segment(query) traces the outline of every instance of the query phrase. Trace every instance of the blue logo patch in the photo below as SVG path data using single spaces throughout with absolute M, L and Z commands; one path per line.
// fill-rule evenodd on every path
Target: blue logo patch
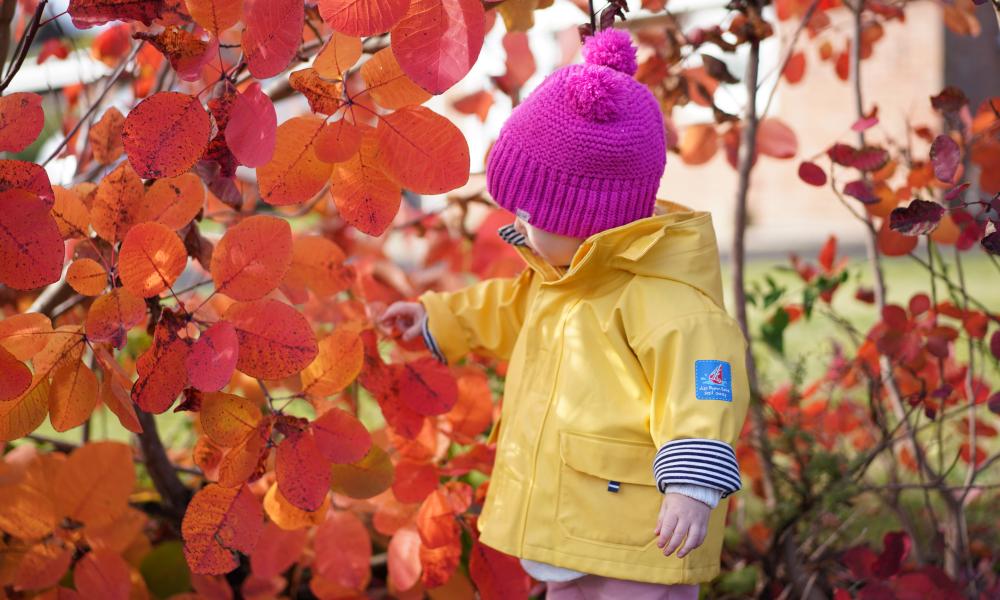
M 713 360 L 695 360 L 695 391 L 696 399 L 703 400 L 718 400 L 732 402 L 732 381 L 731 366 L 727 361 Z

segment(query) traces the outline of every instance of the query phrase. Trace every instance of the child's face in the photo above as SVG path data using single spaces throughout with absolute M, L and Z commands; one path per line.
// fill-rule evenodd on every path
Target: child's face
M 569 265 L 579 247 L 585 239 L 554 234 L 534 227 L 518 218 L 514 222 L 516 230 L 526 236 L 531 249 L 552 265 L 564 267 Z

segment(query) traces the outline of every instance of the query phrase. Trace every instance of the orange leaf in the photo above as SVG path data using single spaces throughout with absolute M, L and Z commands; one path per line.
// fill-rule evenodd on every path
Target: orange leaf
M 94 372 L 80 360 L 60 366 L 53 374 L 49 400 L 50 422 L 56 431 L 65 432 L 84 423 L 91 415 L 96 407 L 98 398 L 98 382 Z
M 405 15 L 410 4 L 409 0 L 320 0 L 318 4 L 321 17 L 332 29 L 350 35 L 364 37 L 388 31 Z
M 250 560 L 251 569 L 254 576 L 267 579 L 279 576 L 300 559 L 308 538 L 308 530 L 285 530 L 272 522 L 265 525 Z
M 21 590 L 33 590 L 46 588 L 56 585 L 69 568 L 73 555 L 73 546 L 64 546 L 64 542 L 58 538 L 40 542 L 31 547 L 24 556 L 17 568 L 13 583 L 13 588 Z
M 699 165 L 708 162 L 715 154 L 718 148 L 718 135 L 714 125 L 709 123 L 690 125 L 683 132 L 679 146 L 681 158 L 688 165 Z
M 318 510 L 329 491 L 330 485 L 329 461 L 321 454 L 311 430 L 291 432 L 278 446 L 276 452 L 275 467 L 276 479 L 279 490 L 284 497 L 295 506 L 306 511 Z
M 266 215 L 254 215 L 229 228 L 215 249 L 212 256 L 211 271 L 217 290 L 237 300 L 255 300 L 264 296 L 277 287 L 290 266 L 292 255 L 292 245 L 291 228 L 286 220 Z
M 426 588 L 439 588 L 454 575 L 461 560 L 462 552 L 462 545 L 460 540 L 456 538 L 448 543 L 432 548 L 422 545 L 419 550 L 419 556 L 422 570 L 421 581 Z
M 157 179 L 145 192 L 142 203 L 142 209 L 138 221 L 154 221 L 174 230 L 180 229 L 189 224 L 204 206 L 206 196 L 204 185 L 198 176 L 193 173 L 185 173 L 177 177 Z
M 317 341 L 309 323 L 299 311 L 288 305 L 273 299 L 263 299 L 250 302 L 242 302 L 231 305 L 223 317 L 236 327 L 239 346 L 237 368 L 248 375 L 265 379 L 276 379 L 297 373 L 307 366 L 318 353 Z
M 350 287 L 354 274 L 352 269 L 343 264 L 346 258 L 340 247 L 327 238 L 319 236 L 303 236 L 295 239 L 293 243 L 291 265 L 285 277 L 283 284 L 305 293 L 305 288 L 309 287 L 318 296 L 322 298 L 334 295 Z
M 401 188 L 383 172 L 376 158 L 378 140 L 373 131 L 363 136 L 360 151 L 349 160 L 335 165 L 330 180 L 330 191 L 338 210 L 345 221 L 368 235 L 377 236 L 382 234 L 398 212 L 401 200 Z
M 51 210 L 52 215 L 63 238 L 65 239 L 86 237 L 89 232 L 90 212 L 76 191 L 66 189 L 60 186 L 54 186 L 55 203 Z
M 803 52 L 797 51 L 792 54 L 787 63 L 782 73 L 786 80 L 791 84 L 795 84 L 800 82 L 804 76 L 806 67 L 806 57 Z
M 915 249 L 918 243 L 918 236 L 910 236 L 904 235 L 893 230 L 889 226 L 889 219 L 883 219 L 880 227 L 877 233 L 877 244 L 880 251 L 887 256 L 903 256 Z
M 317 136 L 324 123 L 321 118 L 313 116 L 291 118 L 281 124 L 277 130 L 274 154 L 269 162 L 257 168 L 257 173 L 260 195 L 265 202 L 274 205 L 285 205 L 298 203 L 309 199 L 319 192 L 330 175 L 331 165 L 320 160 L 316 155 L 315 146 Z
M 354 65 L 362 55 L 362 43 L 360 37 L 348 35 L 335 30 L 314 60 L 313 67 L 319 75 L 327 79 L 341 79 L 344 73 Z
M 292 72 L 289 76 L 289 82 L 292 88 L 306 96 L 311 110 L 316 113 L 331 115 L 338 111 L 342 103 L 343 89 L 342 83 L 324 80 L 319 75 L 314 68 L 306 68 Z
M 228 450 L 221 460 L 218 467 L 218 480 L 220 484 L 230 488 L 241 485 L 245 482 L 254 480 L 262 475 L 264 470 L 264 462 L 270 454 L 268 444 L 271 432 L 271 418 L 265 418 L 257 427 L 244 437 L 242 441 L 234 447 Z
M 384 48 L 373 55 L 361 68 L 361 75 L 367 88 L 365 93 L 369 94 L 375 102 L 384 108 L 395 110 L 406 106 L 419 105 L 431 98 L 431 94 L 423 89 L 404 73 L 395 56 L 392 48 Z
M 203 41 L 200 36 L 176 25 L 169 24 L 160 33 L 139 32 L 133 33 L 134 38 L 148 41 L 154 47 L 167 57 L 171 66 L 182 80 L 189 81 L 198 81 L 201 77 L 201 71 L 205 64 L 211 60 L 214 54 L 218 54 L 217 39 L 213 38 L 208 42 Z
M 206 435 L 216 444 L 223 447 L 233 447 L 243 442 L 247 436 L 253 434 L 260 423 L 263 416 L 260 409 L 255 401 L 228 393 L 214 392 L 201 395 L 200 423 Z
M 364 357 L 363 346 L 357 333 L 340 326 L 318 343 L 319 351 L 314 361 L 302 371 L 302 393 L 320 397 L 332 395 L 342 390 L 356 378 L 360 372 Z M 345 462 L 352 462 L 362 457 L 358 456 L 354 459 Z
M 45 170 L 40 166 L 34 163 L 17 160 L 0 160 L 0 192 L 18 188 L 34 192 L 40 197 L 48 210 L 52 208 L 54 200 L 52 187 Z
M 19 481 L 15 484 L 3 487 L 4 498 L 0 506 L 0 529 L 16 537 L 26 540 L 40 539 L 52 533 L 59 523 L 60 517 L 57 513 L 53 499 L 54 474 L 65 460 L 65 456 L 60 454 L 38 454 L 28 463 Z
M 146 178 L 176 177 L 191 168 L 202 156 L 208 145 L 211 125 L 208 115 L 197 98 L 190 95 L 177 92 L 158 92 L 141 102 L 127 114 L 122 133 L 122 138 L 129 162 L 138 174 Z
M 134 542 L 143 543 L 143 531 L 149 520 L 147 516 L 139 510 L 130 507 L 112 523 L 99 527 L 87 527 L 84 533 L 87 543 L 95 550 L 104 550 L 123 554 Z
M 382 168 L 404 187 L 417 193 L 430 194 L 444 193 L 465 184 L 468 180 L 470 164 L 468 144 L 460 130 L 447 119 L 422 106 L 409 106 L 381 118 L 377 128 L 378 150 L 377 159 Z
M 280 527 L 287 530 L 300 529 L 321 524 L 327 513 L 330 503 L 330 499 L 328 495 L 317 511 L 304 511 L 293 505 L 283 497 L 274 483 L 265 495 L 263 504 L 269 518 Z
M 203 332 L 196 342 L 191 347 L 185 363 L 191 385 L 199 390 L 209 392 L 221 390 L 230 380 L 236 367 L 238 352 L 238 340 L 235 329 L 232 324 L 225 321 L 218 321 Z
M 26 92 L 16 92 L 0 97 L 0 151 L 15 152 L 21 152 L 36 140 L 41 132 L 44 124 L 44 114 L 41 104 L 42 98 L 38 94 Z
M 388 573 L 393 586 L 397 589 L 404 590 L 411 588 L 418 582 L 421 574 L 421 565 L 419 557 L 420 537 L 413 525 L 397 530 L 390 541 L 387 551 L 388 557 Z M 526 593 L 523 597 L 527 597 Z
M 387 453 L 380 446 L 373 445 L 365 457 L 356 463 L 346 464 L 333 464 L 331 468 L 331 487 L 332 491 L 346 495 L 352 498 L 362 499 L 374 497 L 389 488 L 392 484 L 394 477 L 394 468 Z
M 363 459 L 369 453 L 372 443 L 370 434 L 363 424 L 353 415 L 339 408 L 332 408 L 315 420 L 312 424 L 313 435 L 319 452 L 328 460 L 340 464 L 353 463 Z
M 0 402 L 8 401 L 16 398 L 29 389 L 32 381 L 32 373 L 28 367 L 0 345 Z
M 28 312 L 7 316 L 0 322 L 0 346 L 6 349 L 19 360 L 28 360 L 45 348 L 49 341 L 52 330 L 51 320 L 45 314 L 34 312 Z
M 260 503 L 246 485 L 236 488 L 228 488 L 213 484 L 209 484 L 195 495 L 186 510 L 182 524 L 182 536 L 184 540 L 184 552 L 192 572 L 204 574 L 221 574 L 229 572 L 239 564 L 233 551 L 252 554 L 263 528 L 263 516 Z
M 125 429 L 134 433 L 141 433 L 142 429 L 137 417 L 134 406 L 129 393 L 118 381 L 110 377 L 105 377 L 101 384 L 100 393 L 101 400 L 118 419 L 120 423 Z
M 454 109 L 464 114 L 471 114 L 475 115 L 484 123 L 494 102 L 494 98 L 491 92 L 484 90 L 479 91 L 465 96 L 455 101 L 452 105 Z
M 366 527 L 352 512 L 336 510 L 331 512 L 317 529 L 314 540 L 314 549 L 316 556 L 314 567 L 320 576 L 340 586 L 360 592 L 366 588 L 371 578 L 371 566 L 372 548 L 370 536 Z
M 98 297 L 89 308 L 85 323 L 86 332 L 89 339 L 96 342 L 110 341 L 117 348 L 121 348 L 124 344 L 127 331 L 140 323 L 145 319 L 147 311 L 144 301 L 126 288 L 115 288 Z
M 108 284 L 108 273 L 100 263 L 90 258 L 81 258 L 72 262 L 67 270 L 66 279 L 68 284 L 78 293 L 88 296 L 98 296 L 104 291 Z
M 187 262 L 187 254 L 183 243 L 174 231 L 162 224 L 150 222 L 135 225 L 126 235 L 120 249 L 119 260 L 119 273 L 123 286 L 140 297 L 152 297 L 169 288 L 184 270 Z
M 460 530 L 455 514 L 448 500 L 447 494 L 443 488 L 438 488 L 425 498 L 416 517 L 416 523 L 423 545 L 429 548 L 437 548 L 451 544 L 460 539 Z
M 134 224 L 139 222 L 143 209 L 144 188 L 141 180 L 128 161 L 123 161 L 117 168 L 103 178 L 98 186 L 91 213 L 92 227 L 100 237 L 111 243 L 120 241 Z
M 73 451 L 57 472 L 54 486 L 55 500 L 61 514 L 89 526 L 100 526 L 113 522 L 127 510 L 129 497 L 133 490 L 135 475 L 131 448 L 126 444 L 108 441 L 89 443 Z
M 51 203 L 47 203 L 33 192 L 22 189 L 0 190 L 0 230 L 3 234 L 0 238 L 0 283 L 19 290 L 34 289 L 57 281 L 60 277 L 64 251 L 64 243 L 56 222 L 49 212 Z
M 475 437 L 484 431 L 491 423 L 493 406 L 492 395 L 486 375 L 478 369 L 467 368 L 461 371 L 457 379 L 458 399 L 454 407 L 445 415 L 452 427 L 452 435 L 458 443 L 465 444 L 473 443 Z
M 78 325 L 63 325 L 46 334 L 48 344 L 32 360 L 36 376 L 40 374 L 49 377 L 54 370 L 60 365 L 82 359 L 85 342 L 83 327 Z
M 231 27 L 241 20 L 243 9 L 243 0 L 184 0 L 188 11 L 194 21 L 217 37 L 219 33 Z
M 324 162 L 333 163 L 346 161 L 357 153 L 361 146 L 364 130 L 360 127 L 343 118 L 325 125 L 320 131 L 315 141 L 314 150 L 318 158 Z
M 96 550 L 86 554 L 76 565 L 74 572 L 74 583 L 77 591 L 85 598 L 100 598 L 104 600 L 129 600 L 132 587 L 129 565 L 117 554 L 106 550 Z

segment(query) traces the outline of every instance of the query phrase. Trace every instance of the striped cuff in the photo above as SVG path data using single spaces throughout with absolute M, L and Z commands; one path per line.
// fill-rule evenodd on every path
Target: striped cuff
M 721 498 L 721 492 L 715 489 L 699 485 L 687 484 L 667 484 L 664 493 L 674 493 L 684 495 L 704 503 L 712 508 L 716 507 Z
M 498 233 L 502 240 L 514 246 L 527 246 L 527 241 L 525 236 L 517 231 L 514 224 L 508 224 L 498 229 Z
M 443 364 L 447 364 L 447 361 L 430 332 L 428 322 L 429 324 L 429 319 L 427 315 L 425 315 L 422 321 L 421 326 L 422 335 L 426 346 L 436 359 Z
M 659 449 L 653 463 L 654 478 L 661 493 L 665 493 L 665 489 L 668 484 L 690 484 L 703 486 L 718 490 L 723 498 L 741 489 L 740 474 L 734 451 L 729 444 L 717 440 L 693 438 L 695 439 L 679 439 L 668 442 Z

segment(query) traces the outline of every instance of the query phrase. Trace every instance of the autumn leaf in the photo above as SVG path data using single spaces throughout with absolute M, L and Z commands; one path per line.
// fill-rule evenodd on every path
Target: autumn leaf
M 345 221 L 364 233 L 374 236 L 381 235 L 392 221 L 399 209 L 402 191 L 398 184 L 392 180 L 384 173 L 377 160 L 378 141 L 373 131 L 364 135 L 359 152 L 348 161 L 334 165 L 330 183 L 330 194 Z
M 197 389 L 208 392 L 221 390 L 229 382 L 236 367 L 238 352 L 238 339 L 235 329 L 231 323 L 224 321 L 218 321 L 205 330 L 191 347 L 185 362 L 191 385 Z
M 129 497 L 135 483 L 135 472 L 132 459 L 132 450 L 127 444 L 109 441 L 89 442 L 73 451 L 59 469 L 53 487 L 56 503 L 62 515 L 90 526 L 99 526 L 113 522 L 127 509 Z
M 194 21 L 206 30 L 218 37 L 220 33 L 239 22 L 243 14 L 243 0 L 185 0 L 185 4 L 189 13 Z
M 182 319 L 169 310 L 163 310 L 154 331 L 152 346 L 140 356 L 136 363 L 136 371 L 139 376 L 132 389 L 131 394 L 133 401 L 144 411 L 156 414 L 164 412 L 171 407 L 179 394 L 188 384 L 186 360 L 189 349 L 189 341 L 177 335 L 184 325 Z
M 248 0 L 243 20 L 246 26 L 242 38 L 242 47 L 251 74 L 258 79 L 265 79 L 275 76 L 288 66 L 300 44 L 305 20 L 303 3 L 295 0 Z
M 98 186 L 91 212 L 92 227 L 99 236 L 110 243 L 121 241 L 133 225 L 142 217 L 144 189 L 141 179 L 128 161 L 123 161 L 120 165 L 102 179 Z
M 0 194 L 0 283 L 15 289 L 25 290 L 37 288 L 57 281 L 60 277 L 64 251 L 64 244 L 56 223 L 49 212 L 49 206 L 34 193 L 26 190 L 2 190 Z
M 329 461 L 325 460 L 318 447 L 311 431 L 305 430 L 290 433 L 277 447 L 275 462 L 275 471 L 278 488 L 284 498 L 297 507 L 306 511 L 313 511 L 319 508 L 329 491 L 330 483 Z
M 44 114 L 41 106 L 42 98 L 37 94 L 25 92 L 17 92 L 0 97 L 0 152 L 21 152 L 37 139 L 42 130 L 44 123 Z
M 274 205 L 285 205 L 298 203 L 309 199 L 319 192 L 329 177 L 332 165 L 319 159 L 315 151 L 316 138 L 324 123 L 321 118 L 313 116 L 291 118 L 277 128 L 275 149 L 271 160 L 257 168 L 258 183 L 261 197 L 265 202 Z
M 263 299 L 254 301 L 234 303 L 225 313 L 224 320 L 231 322 L 236 329 L 239 346 L 237 369 L 251 376 L 266 379 L 277 379 L 299 372 L 313 360 L 318 352 L 315 336 L 310 325 L 303 315 L 293 307 L 273 299 Z
M 93 550 L 85 555 L 75 566 L 73 579 L 76 588 L 83 598 L 100 598 L 104 600 L 129 600 L 132 587 L 130 567 L 119 554 L 108 550 Z
M 485 35 L 483 4 L 477 0 L 412 0 L 407 13 L 392 29 L 391 46 L 405 73 L 419 85 L 432 94 L 440 94 L 449 89 L 466 75 L 478 59 Z
M 29 162 L 17 160 L 0 160 L 0 192 L 15 189 L 22 189 L 36 193 L 47 209 L 51 209 L 54 203 L 54 194 L 46 171 L 39 165 Z
M 29 360 L 44 349 L 51 339 L 52 325 L 50 318 L 42 313 L 34 312 L 25 312 L 7 316 L 0 322 L 0 346 L 8 351 L 18 360 Z
M 202 67 L 211 59 L 213 54 L 217 53 L 217 39 L 213 38 L 212 43 L 206 42 L 193 33 L 175 25 L 168 25 L 164 30 L 158 33 L 138 32 L 132 33 L 135 39 L 146 40 L 167 57 L 172 67 L 181 79 L 187 81 L 196 81 L 200 79 Z
M 229 572 L 238 565 L 237 551 L 248 555 L 252 553 L 263 529 L 263 515 L 260 503 L 246 486 L 228 488 L 213 484 L 209 484 L 195 495 L 186 510 L 182 524 L 182 534 L 184 541 L 184 554 L 193 573 L 210 574 L 221 574 Z
M 391 486 L 394 478 L 394 467 L 386 451 L 376 445 L 372 445 L 365 457 L 355 463 L 343 464 L 332 464 L 331 469 L 331 490 L 353 498 L 361 499 L 370 498 L 383 492 Z
M 368 530 L 359 518 L 351 512 L 342 510 L 333 510 L 329 514 L 316 530 L 313 546 L 316 556 L 314 567 L 317 573 L 323 578 L 350 590 L 363 591 L 369 585 L 371 574 L 372 541 Z
M 377 161 L 382 168 L 402 186 L 417 193 L 427 194 L 444 193 L 465 184 L 469 176 L 469 147 L 460 130 L 445 118 L 422 106 L 409 106 L 401 109 L 380 119 L 376 132 L 378 143 Z
M 421 543 L 419 535 L 414 526 L 410 525 L 399 530 L 394 534 L 387 549 L 388 571 L 390 579 L 397 588 L 403 590 L 410 589 L 419 581 L 421 573 L 421 565 L 419 557 L 419 551 Z
M 329 122 L 321 128 L 315 140 L 314 149 L 315 154 L 321 161 L 329 163 L 343 162 L 356 155 L 360 148 L 365 129 L 341 117 L 338 121 Z
M 53 190 L 55 199 L 51 212 L 62 237 L 65 239 L 85 237 L 89 235 L 90 211 L 75 190 L 68 190 L 60 186 L 55 186 Z
M 203 429 L 212 442 L 223 447 L 235 447 L 244 441 L 246 437 L 254 433 L 260 423 L 263 416 L 260 409 L 254 401 L 237 395 L 219 392 L 204 393 L 201 397 L 201 408 L 199 412 L 199 418 Z
M 344 73 L 354 65 L 362 55 L 362 42 L 359 37 L 345 34 L 339 31 L 334 31 L 316 57 L 312 66 L 321 77 L 332 80 L 342 79 Z
M 254 215 L 229 228 L 213 252 L 211 270 L 217 291 L 238 300 L 246 301 L 260 299 L 278 286 L 290 266 L 292 257 L 292 239 L 290 226 L 287 220 L 267 215 Z
M 431 94 L 423 89 L 404 73 L 395 56 L 392 47 L 377 51 L 361 68 L 361 74 L 366 86 L 365 94 L 369 95 L 381 107 L 394 110 L 408 106 L 419 105 L 431 98 Z
M 0 346 L 0 402 L 11 400 L 18 397 L 30 387 L 32 380 L 32 373 L 28 367 L 4 348 Z
M 343 86 L 340 82 L 328 81 L 321 78 L 314 68 L 306 68 L 292 72 L 289 76 L 289 83 L 291 87 L 305 96 L 312 111 L 319 114 L 332 115 L 339 109 L 342 103 Z
M 139 21 L 148 26 L 152 24 L 153 20 L 160 18 L 165 6 L 164 0 L 70 0 L 68 10 L 74 26 L 81 30 L 116 20 L 129 21 Z
M 483 600 L 501 600 L 509 598 L 526 598 L 532 582 L 521 566 L 517 558 L 500 552 L 482 543 L 478 539 L 473 542 L 469 564 L 469 573 Z
M 370 450 L 372 445 L 371 435 L 362 423 L 353 415 L 343 410 L 336 408 L 331 408 L 315 420 L 311 425 L 317 449 L 327 460 L 340 464 L 354 463 L 363 460 Z
M 265 495 L 263 505 L 268 517 L 281 528 L 288 530 L 302 529 L 322 523 L 327 513 L 330 502 L 330 498 L 328 494 L 319 508 L 315 511 L 304 511 L 293 505 L 281 495 L 276 484 L 272 484 Z
M 320 0 L 318 4 L 321 17 L 333 30 L 349 35 L 361 37 L 368 36 L 388 31 L 405 15 L 410 4 L 409 0 Z
M 343 327 L 336 329 L 328 336 L 318 342 L 318 353 L 314 361 L 302 371 L 302 393 L 311 396 L 322 397 L 331 395 L 342 390 L 354 380 L 360 372 L 364 358 L 362 342 L 356 333 Z
M 392 486 L 393 493 L 400 502 L 421 502 L 439 485 L 439 476 L 437 468 L 431 463 L 404 459 L 397 463 L 395 469 L 395 476 Z
M 354 277 L 354 271 L 345 264 L 346 256 L 339 246 L 327 238 L 318 236 L 300 236 L 293 241 L 291 265 L 282 284 L 292 288 L 303 295 L 307 286 L 320 298 L 334 295 L 350 287 Z
M 122 138 L 129 162 L 139 175 L 146 178 L 176 177 L 191 168 L 203 155 L 208 145 L 211 124 L 208 115 L 197 98 L 187 94 L 166 91 L 157 93 L 145 99 L 127 114 L 122 132 Z
M 206 196 L 204 183 L 193 173 L 185 173 L 179 176 L 157 179 L 145 192 L 138 221 L 154 221 L 174 230 L 183 228 L 194 219 L 204 206 Z
M 89 419 L 97 405 L 98 397 L 98 382 L 94 372 L 81 361 L 75 361 L 61 366 L 52 373 L 52 382 L 49 395 L 49 419 L 55 431 L 64 432 L 81 425 Z
M 119 273 L 123 286 L 139 296 L 145 298 L 155 296 L 170 288 L 183 271 L 187 263 L 187 255 L 183 242 L 170 228 L 158 223 L 148 222 L 138 224 L 129 230 L 121 246 L 119 257 Z
M 60 454 L 37 454 L 28 462 L 18 482 L 4 486 L 4 501 L 0 505 L 0 529 L 16 537 L 26 540 L 35 540 L 43 538 L 54 531 L 61 517 L 55 505 L 53 489 L 55 474 L 65 460 L 65 456 Z
M 400 380 L 400 400 L 409 408 L 420 414 L 429 416 L 446 413 L 454 406 L 458 398 L 458 389 L 454 378 L 446 366 L 431 358 L 424 358 L 404 365 Z
M 225 128 L 226 144 L 240 163 L 250 167 L 259 167 L 272 159 L 276 144 L 277 118 L 273 103 L 268 95 L 262 91 L 259 82 L 255 81 L 234 99 Z
M 254 576 L 266 579 L 278 577 L 299 560 L 307 542 L 308 536 L 308 531 L 303 529 L 297 530 L 284 530 L 272 521 L 265 525 L 254 551 L 250 557 L 251 570 Z
M 88 339 L 95 342 L 111 342 L 114 347 L 119 348 L 124 345 L 127 332 L 133 327 L 143 322 L 147 314 L 147 308 L 142 298 L 125 288 L 114 288 L 99 296 L 89 308 L 85 322 L 85 329 Z

